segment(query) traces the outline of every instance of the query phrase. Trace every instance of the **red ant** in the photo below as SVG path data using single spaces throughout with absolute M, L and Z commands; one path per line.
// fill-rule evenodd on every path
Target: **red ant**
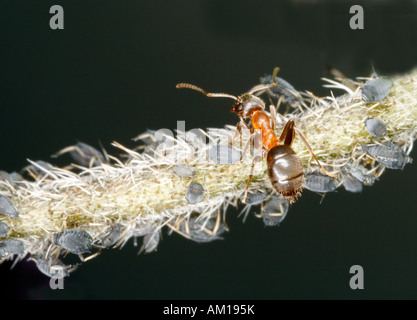
M 250 118 L 252 125 L 251 133 L 253 134 L 255 129 L 261 130 L 263 154 L 267 153 L 267 160 L 268 174 L 273 187 L 275 190 L 286 198 L 293 204 L 301 194 L 304 178 L 304 171 L 302 163 L 300 159 L 291 147 L 296 132 L 298 133 L 309 151 L 313 156 L 319 166 L 326 175 L 337 178 L 337 176 L 331 174 L 323 168 L 314 153 L 311 147 L 301 132 L 295 126 L 293 119 L 288 120 L 279 138 L 276 135 L 273 128 L 275 128 L 275 117 L 270 117 L 264 112 L 265 104 L 261 99 L 252 94 L 257 91 L 264 90 L 276 86 L 276 78 L 279 68 L 275 68 L 273 74 L 274 83 L 269 85 L 258 86 L 248 92 L 236 97 L 232 95 L 223 93 L 209 93 L 199 87 L 189 84 L 183 83 L 177 84 L 176 88 L 186 88 L 198 91 L 209 97 L 225 97 L 234 99 L 237 103 L 231 107 L 231 111 L 237 114 L 241 120 L 237 125 L 237 132 L 241 132 L 242 125 L 249 129 L 244 120 Z M 246 201 L 248 188 L 253 176 L 254 161 L 252 165 L 251 171 L 243 200 L 244 204 Z M 274 114 L 274 105 L 271 108 L 271 114 Z

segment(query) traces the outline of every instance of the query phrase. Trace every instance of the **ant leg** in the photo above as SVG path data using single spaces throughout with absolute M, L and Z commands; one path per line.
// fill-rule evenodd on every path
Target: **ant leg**
M 270 106 L 271 122 L 271 127 L 273 132 L 275 132 L 276 124 L 276 112 L 275 107 L 272 103 Z
M 270 106 L 270 116 L 271 114 L 270 124 L 273 131 L 275 130 L 276 124 L 276 110 L 274 105 L 272 103 Z
M 284 141 L 284 145 L 291 147 L 292 143 L 294 139 L 294 131 L 295 127 L 294 122 L 291 118 L 286 124 L 283 130 L 281 135 L 278 140 L 280 142 Z
M 240 141 L 242 144 L 242 127 L 243 127 L 248 130 L 251 130 L 247 124 L 241 118 L 241 121 L 237 124 L 236 129 L 235 136 L 234 134 L 233 140 L 231 144 L 231 146 L 233 146 L 238 135 L 240 136 Z
M 254 145 L 254 158 L 252 164 L 250 173 L 244 196 L 242 200 L 243 203 L 247 203 L 246 202 L 249 186 L 253 177 L 254 167 L 257 161 L 263 161 L 264 158 L 266 154 L 266 150 L 262 148 L 262 152 L 261 156 L 257 155 L 256 151 L 257 147 L 262 146 L 262 142 L 263 141 L 259 142 L 258 141 L 260 137 L 262 139 L 260 133 L 260 130 L 256 130 L 251 137 L 253 141 Z M 255 143 L 255 139 L 257 139 L 256 141 Z
M 251 169 L 247 185 L 246 186 L 245 192 L 244 196 L 242 200 L 243 203 L 246 203 L 247 196 L 248 192 L 249 186 L 253 177 L 253 173 L 255 164 L 258 160 L 258 157 L 255 157 L 252 163 Z
M 228 172 L 230 173 L 233 172 L 236 167 L 242 160 L 248 149 L 250 145 L 253 141 L 254 137 L 252 130 L 250 130 L 251 134 L 250 138 L 244 149 L 240 158 L 238 162 L 237 162 L 230 168 Z
M 311 147 L 307 141 L 302 133 L 296 128 L 294 128 L 299 135 L 309 151 L 313 156 L 321 170 L 327 175 L 336 179 L 338 178 L 338 176 L 330 173 L 322 167 L 322 166 L 318 160 Z

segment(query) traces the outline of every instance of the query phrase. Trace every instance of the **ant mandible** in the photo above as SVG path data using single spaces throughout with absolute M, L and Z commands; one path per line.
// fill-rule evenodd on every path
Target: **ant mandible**
M 322 167 L 311 147 L 301 132 L 295 126 L 293 119 L 288 120 L 279 138 L 275 133 L 275 117 L 270 117 L 264 112 L 265 104 L 261 99 L 253 95 L 256 91 L 264 90 L 276 86 L 276 78 L 279 68 L 275 68 L 273 74 L 274 84 L 257 86 L 252 90 L 237 97 L 224 93 L 210 93 L 194 85 L 183 83 L 177 84 L 175 88 L 188 88 L 199 92 L 209 97 L 223 97 L 235 99 L 236 104 L 231 107 L 231 111 L 239 115 L 240 121 L 237 125 L 237 132 L 241 132 L 242 125 L 248 128 L 252 133 L 256 130 L 261 130 L 262 145 L 264 153 L 267 153 L 267 160 L 268 174 L 273 188 L 293 204 L 301 194 L 304 178 L 304 169 L 300 159 L 291 147 L 296 133 L 298 133 L 306 147 L 313 156 L 321 170 L 327 175 L 336 178 L 338 177 L 330 173 Z M 254 162 L 253 162 L 243 201 L 245 204 L 249 187 L 253 174 Z M 243 120 L 249 118 L 252 124 L 252 130 Z M 273 105 L 270 112 L 273 113 Z

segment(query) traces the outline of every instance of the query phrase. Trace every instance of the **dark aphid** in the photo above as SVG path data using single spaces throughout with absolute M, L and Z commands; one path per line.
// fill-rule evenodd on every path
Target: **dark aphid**
M 403 169 L 406 164 L 412 162 L 412 158 L 408 157 L 406 153 L 399 146 L 394 144 L 390 142 L 385 142 L 381 145 L 362 145 L 362 150 L 372 157 L 378 162 L 384 166 L 391 169 Z
M 3 222 L 0 222 L 0 237 L 1 237 L 5 236 L 8 232 L 9 229 L 7 224 Z
M 156 130 L 147 129 L 144 133 L 141 134 L 134 138 L 132 139 L 135 141 L 141 140 L 143 144 L 148 145 L 152 145 L 157 144 L 157 141 L 155 137 Z
M 91 247 L 93 240 L 91 236 L 86 231 L 79 229 L 70 229 L 59 233 L 53 234 L 52 239 L 53 243 L 75 254 L 81 254 L 85 253 L 90 252 Z
M 193 241 L 201 243 L 205 243 L 220 239 L 222 239 L 221 235 L 226 229 L 223 223 L 220 218 L 220 214 L 207 220 L 205 218 L 201 218 L 197 215 L 192 215 L 189 219 L 182 222 L 180 226 L 180 232 L 189 237 Z
M 133 244 L 136 248 L 138 246 L 137 239 L 138 237 L 142 237 L 149 233 L 152 233 L 153 231 L 152 225 L 147 223 L 139 223 L 141 224 L 136 224 L 128 229 L 127 232 L 123 232 L 123 240 L 120 238 L 117 244 L 119 245 L 120 244 L 122 248 L 127 242 L 130 238 L 133 238 Z
M 5 181 L 12 181 L 11 177 L 10 177 L 9 173 L 5 172 L 7 171 L 0 170 L 0 180 Z
M 334 178 L 326 175 L 324 175 L 319 172 L 316 171 L 305 175 L 304 186 L 308 189 L 315 192 L 319 192 L 322 193 L 335 191 L 337 187 L 338 183 L 337 179 Z
M 11 238 L 10 238 L 0 242 L 0 257 L 3 256 L 10 254 L 20 254 L 24 252 L 26 248 L 26 246 L 24 242 L 20 240 Z
M 331 73 L 334 78 L 339 81 L 344 85 L 353 91 L 355 91 L 356 90 L 358 86 L 356 82 L 351 79 L 347 77 L 339 70 L 333 67 L 331 64 L 327 63 L 326 62 L 326 66 L 327 68 L 329 73 Z
M 209 151 L 209 156 L 210 160 L 218 164 L 227 165 L 235 164 L 235 163 L 239 161 L 242 155 L 241 151 L 238 150 L 228 145 L 214 145 Z
M 123 231 L 123 227 L 119 224 L 115 224 L 107 228 L 106 232 L 100 237 L 101 243 L 104 247 L 109 247 L 113 245 L 119 240 L 121 235 Z
M 360 181 L 349 174 L 344 174 L 342 178 L 343 180 L 343 186 L 347 191 L 357 193 L 361 192 L 363 189 L 363 185 Z
M 289 209 L 289 201 L 282 196 L 278 194 L 279 195 L 273 195 L 269 201 L 265 204 L 264 209 L 262 213 L 262 218 L 265 226 L 279 226 L 281 222 L 285 219 Z
M 256 192 L 248 192 L 245 204 L 250 205 L 256 205 L 261 204 L 268 195 L 268 193 L 259 191 L 254 191 Z M 242 193 L 243 194 L 239 197 L 242 203 L 245 195 L 245 193 Z
M 373 118 L 367 118 L 365 121 L 365 125 L 369 133 L 374 137 L 380 138 L 385 136 L 387 133 L 387 129 L 385 124 L 382 120 Z
M 6 183 L 8 182 L 11 186 L 15 187 L 16 185 L 13 179 L 10 175 L 10 174 L 5 171 L 0 170 L 0 181 L 2 181 Z M 0 183 L 0 187 L 2 186 Z
M 100 166 L 101 164 L 107 162 L 102 152 L 91 146 L 85 143 L 81 142 L 77 142 L 75 145 L 67 147 L 61 150 L 51 157 L 57 157 L 65 153 L 69 153 L 72 158 L 74 162 L 84 167 L 89 167 Z
M 52 257 L 48 258 L 50 259 L 40 258 L 36 258 L 35 261 L 37 267 L 39 271 L 40 271 L 47 276 L 51 278 L 53 277 L 56 279 L 61 279 L 69 276 L 69 267 L 67 266 L 61 261 Z
M 143 238 L 143 243 L 142 247 L 140 251 L 145 250 L 146 253 L 149 253 L 155 251 L 159 243 L 160 239 L 160 235 L 159 231 L 157 231 L 155 232 L 146 234 Z
M 49 163 L 42 160 L 38 160 L 33 162 L 37 165 L 31 164 L 23 168 L 22 171 L 27 171 L 28 175 L 35 179 L 41 178 L 47 174 L 46 172 L 52 170 L 53 166 Z
M 245 204 L 246 204 L 243 210 L 239 213 L 238 217 L 242 216 L 243 214 L 243 222 L 245 222 L 251 210 L 252 206 L 262 204 L 268 195 L 269 194 L 265 190 L 261 191 L 254 190 L 253 192 L 247 192 L 249 193 L 244 192 L 240 197 L 240 201 Z M 246 201 L 244 201 L 245 199 L 245 195 L 246 197 Z
M 351 163 L 347 165 L 347 167 L 348 171 L 352 177 L 356 178 L 358 180 L 363 184 L 369 186 L 373 185 L 375 181 L 375 176 L 371 173 L 367 173 L 367 169 L 362 166 L 352 163 Z
M 302 99 L 300 95 L 296 89 L 289 83 L 285 80 L 279 77 L 276 77 L 276 86 L 267 89 L 268 94 L 273 97 L 279 99 L 282 95 L 283 103 L 289 103 L 292 107 L 294 103 L 298 102 Z M 267 75 L 260 78 L 260 83 L 266 85 L 274 83 L 273 75 Z
M 98 166 L 105 162 L 105 158 L 102 152 L 91 146 L 82 142 L 78 142 L 69 152 L 74 161 L 78 164 L 85 167 Z
M 186 193 L 186 197 L 187 201 L 191 204 L 194 204 L 200 201 L 204 198 L 205 191 L 203 187 L 200 183 L 193 183 L 187 188 Z
M 19 173 L 15 172 L 11 172 L 10 175 L 11 179 L 15 182 L 23 181 L 24 180 L 22 176 Z
M 15 208 L 10 200 L 10 199 L 3 195 L 0 195 L 0 213 L 12 218 L 18 218 L 19 214 L 16 208 Z
M 196 173 L 197 172 L 193 169 L 185 165 L 181 165 L 175 165 L 173 169 L 176 175 L 177 175 L 180 177 L 186 178 L 187 177 L 195 177 Z
M 380 101 L 386 98 L 390 92 L 390 91 L 392 87 L 392 83 L 390 80 L 378 78 L 367 82 L 366 84 L 362 86 L 362 99 L 364 102 L 371 103 Z

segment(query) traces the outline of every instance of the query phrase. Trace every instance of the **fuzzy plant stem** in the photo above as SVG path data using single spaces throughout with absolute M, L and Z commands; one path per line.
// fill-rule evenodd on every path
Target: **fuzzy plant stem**
M 153 153 L 130 150 L 117 143 L 112 144 L 125 153 L 125 157 L 110 157 L 111 161 L 91 168 L 81 168 L 70 170 L 55 167 L 46 168 L 33 163 L 41 172 L 34 181 L 24 180 L 13 183 L 9 181 L 0 181 L 0 195 L 9 199 L 18 213 L 18 218 L 0 213 L 0 221 L 8 224 L 9 230 L 0 240 L 15 239 L 24 242 L 24 250 L 16 255 L 5 255 L 3 259 L 23 259 L 28 253 L 32 256 L 44 255 L 48 250 L 58 255 L 66 252 L 52 241 L 54 234 L 70 229 L 80 229 L 86 231 L 93 238 L 93 245 L 102 246 L 102 236 L 115 224 L 122 229 L 115 246 L 123 246 L 129 238 L 158 233 L 165 225 L 185 235 L 187 229 L 180 229 L 177 223 L 197 213 L 200 217 L 212 217 L 215 212 L 224 211 L 229 204 L 234 205 L 245 190 L 253 159 L 250 155 L 234 165 L 225 165 L 211 161 L 207 155 L 212 144 L 190 143 L 179 134 L 166 149 L 154 148 Z M 367 103 L 361 99 L 360 86 L 355 90 L 335 81 L 327 81 L 328 86 L 333 88 L 328 97 L 320 98 L 314 97 L 302 111 L 296 110 L 285 115 L 278 114 L 276 121 L 276 134 L 280 134 L 287 120 L 294 119 L 297 127 L 305 136 L 320 162 L 330 171 L 342 179 L 345 168 L 350 163 L 363 164 L 378 177 L 384 169 L 362 150 L 362 145 L 383 143 L 389 141 L 401 147 L 409 155 L 417 132 L 417 69 L 407 74 L 390 77 L 393 86 L 389 96 L 379 102 Z M 273 190 L 267 174 L 266 159 L 256 163 L 250 189 L 263 188 Z M 296 137 L 292 146 L 304 165 L 305 172 L 316 170 L 316 163 L 301 140 Z M 387 126 L 387 136 L 378 139 L 370 136 L 363 122 L 368 117 L 381 119 Z M 225 138 L 230 142 L 236 131 L 236 126 L 227 126 L 222 129 L 209 129 L 203 133 L 211 143 Z M 204 196 L 199 202 L 191 203 L 186 198 L 187 187 L 196 181 L 204 187 Z M 195 171 L 195 176 L 180 176 L 172 169 L 179 164 L 183 164 Z

